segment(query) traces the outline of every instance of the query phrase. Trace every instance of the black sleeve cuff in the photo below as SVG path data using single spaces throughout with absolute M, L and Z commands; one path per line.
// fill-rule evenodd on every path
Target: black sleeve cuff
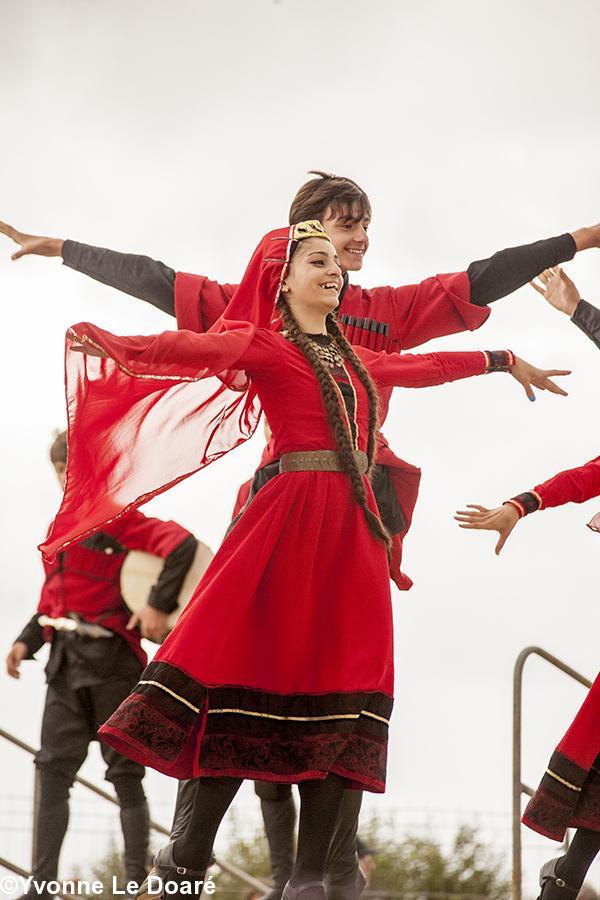
M 545 269 L 552 267 L 573 258 L 576 252 L 576 245 L 572 235 L 567 234 L 499 251 L 489 258 L 473 262 L 468 266 L 467 273 L 471 286 L 470 300 L 474 305 L 483 306 L 495 301 L 513 292 L 529 282 Z
M 581 299 L 571 319 L 574 324 L 600 348 L 600 310 L 587 301 Z
M 516 496 L 505 502 L 514 506 L 519 512 L 520 517 L 523 517 L 540 509 L 541 505 L 541 501 L 539 496 L 532 492 L 526 492 Z
M 36 612 L 32 617 L 25 627 L 15 640 L 14 643 L 19 642 L 25 643 L 29 649 L 27 659 L 33 659 L 35 654 L 44 644 L 43 628 L 38 624 L 38 613 Z
M 484 351 L 484 355 L 486 356 L 486 372 L 496 372 L 500 371 L 504 372 L 508 372 L 515 363 L 515 357 L 512 351 L 506 350 L 508 351 Z
M 153 588 L 147 601 L 149 605 L 156 609 L 169 614 L 177 608 L 178 598 L 182 585 L 195 557 L 197 542 L 194 536 L 190 535 L 167 556 L 164 562 L 163 568 L 156 584 Z
M 175 271 L 161 262 L 144 255 L 127 254 L 69 240 L 64 240 L 62 252 L 63 263 L 77 271 L 106 285 L 145 301 L 170 315 L 175 315 L 174 298 Z

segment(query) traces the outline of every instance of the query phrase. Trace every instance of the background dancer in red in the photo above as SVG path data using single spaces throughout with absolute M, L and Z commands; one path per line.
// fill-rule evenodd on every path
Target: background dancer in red
M 218 825 L 244 777 L 279 782 L 299 782 L 302 799 L 297 863 L 284 897 L 311 900 L 325 896 L 321 879 L 345 782 L 375 791 L 384 790 L 387 729 L 393 687 L 390 595 L 385 551 L 390 542 L 365 475 L 375 463 L 378 389 L 394 385 L 419 387 L 521 365 L 509 352 L 432 354 L 419 357 L 351 350 L 331 313 L 337 307 L 342 278 L 334 248 L 317 222 L 271 232 L 260 244 L 224 318 L 206 335 L 183 331 L 151 337 L 119 338 L 85 323 L 69 329 L 67 363 L 70 427 L 79 437 L 69 461 L 69 486 L 44 551 L 52 555 L 109 514 L 114 518 L 204 466 L 248 437 L 258 422 L 257 394 L 270 423 L 281 472 L 254 497 L 224 542 L 181 619 L 130 696 L 101 729 L 102 737 L 118 750 L 176 777 L 199 776 L 191 818 L 183 834 L 157 854 L 158 873 L 186 880 L 203 874 Z M 104 463 L 89 485 L 84 434 L 94 432 L 103 447 Z M 172 451 L 157 454 L 157 439 Z
M 567 828 L 578 828 L 565 855 L 551 860 L 542 867 L 540 874 L 541 898 L 545 900 L 567 900 L 577 897 L 588 870 L 600 850 L 600 676 L 595 682 L 571 725 L 550 759 L 549 765 L 536 792 L 528 804 L 523 817 L 523 823 L 552 840 L 563 841 Z M 514 528 L 523 517 L 538 511 L 572 502 L 581 503 L 600 495 L 600 456 L 583 465 L 560 473 L 533 488 L 512 498 L 496 509 L 474 506 L 457 513 L 456 517 L 462 528 L 499 531 L 495 552 L 499 554 Z M 536 289 L 556 308 L 566 313 L 600 347 L 600 310 L 581 298 L 574 284 L 559 267 L 541 273 Z M 592 530 L 600 531 L 600 516 L 596 515 L 588 525 Z
M 46 673 L 48 683 L 42 724 L 41 747 L 34 760 L 40 774 L 40 802 L 34 841 L 37 852 L 32 874 L 40 893 L 32 887 L 28 896 L 51 897 L 42 885 L 56 879 L 61 848 L 69 822 L 69 791 L 102 722 L 115 710 L 137 681 L 148 659 L 141 646 L 141 635 L 160 641 L 166 633 L 168 615 L 177 606 L 177 596 L 196 552 L 196 539 L 178 524 L 149 518 L 136 511 L 59 554 L 53 563 L 45 565 L 45 579 L 37 611 L 16 640 L 7 657 L 8 675 L 19 679 L 22 660 L 31 659 L 47 640 L 52 643 Z M 106 779 L 113 784 L 119 801 L 124 847 L 125 880 L 141 883 L 148 872 L 149 812 L 143 787 L 144 767 L 102 743 L 101 749 L 106 765 Z M 121 598 L 119 576 L 129 550 L 143 550 L 165 558 L 162 572 L 139 616 L 132 616 Z M 63 489 L 67 457 L 66 433 L 61 433 L 50 447 L 50 458 Z

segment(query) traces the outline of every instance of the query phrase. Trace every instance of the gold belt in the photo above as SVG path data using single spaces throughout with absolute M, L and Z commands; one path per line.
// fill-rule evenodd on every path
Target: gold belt
M 338 451 L 330 450 L 320 450 L 316 451 L 300 451 L 287 453 L 282 455 L 279 462 L 281 473 L 293 471 L 344 471 Z M 368 457 L 363 451 L 355 450 L 354 455 L 361 474 L 366 474 L 368 466 Z

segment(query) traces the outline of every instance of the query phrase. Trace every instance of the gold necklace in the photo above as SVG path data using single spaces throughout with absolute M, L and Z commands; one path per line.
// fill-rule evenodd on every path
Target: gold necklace
M 312 335 L 306 335 L 323 363 L 330 368 L 342 368 L 344 363 L 344 359 L 335 342 L 331 339 L 327 344 L 323 344 L 317 340 Z M 289 341 L 297 346 L 297 341 L 284 330 L 281 334 Z

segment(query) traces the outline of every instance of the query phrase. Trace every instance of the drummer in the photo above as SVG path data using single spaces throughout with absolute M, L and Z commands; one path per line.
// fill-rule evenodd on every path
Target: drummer
M 45 564 L 45 577 L 38 608 L 13 645 L 7 657 L 8 675 L 19 679 L 21 661 L 32 658 L 47 640 L 52 645 L 46 670 L 47 688 L 42 724 L 41 747 L 34 760 L 39 773 L 40 801 L 34 838 L 35 857 L 29 896 L 51 897 L 45 886 L 57 878 L 59 855 L 68 825 L 70 789 L 100 725 L 112 714 L 136 684 L 148 659 L 141 645 L 142 636 L 159 642 L 167 631 L 168 616 L 176 609 L 183 582 L 194 560 L 198 543 L 191 533 L 175 522 L 149 518 L 137 510 L 62 552 L 52 564 Z M 118 799 L 125 852 L 124 857 L 125 881 L 141 883 L 146 876 L 149 835 L 149 812 L 142 782 L 146 770 L 101 742 L 100 747 L 106 766 L 105 780 L 112 782 Z M 121 595 L 120 574 L 129 551 L 145 551 L 163 559 L 162 569 L 142 608 L 132 615 Z M 50 449 L 50 459 L 64 490 L 67 449 L 66 432 L 57 435 Z

